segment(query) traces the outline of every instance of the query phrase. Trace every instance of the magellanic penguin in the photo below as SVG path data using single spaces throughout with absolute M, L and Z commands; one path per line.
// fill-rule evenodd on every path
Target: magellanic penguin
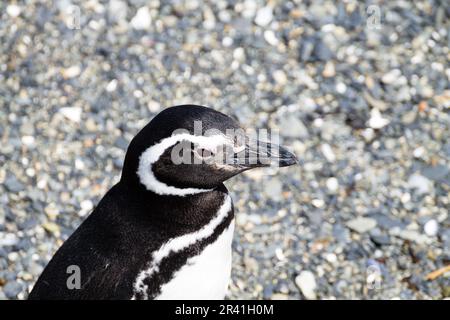
M 259 148 L 250 145 L 250 139 L 245 139 L 243 144 L 225 134 L 227 130 L 243 131 L 235 120 L 210 108 L 192 105 L 184 105 L 164 109 L 132 139 L 126 154 L 120 181 L 109 190 L 93 211 L 55 254 L 44 270 L 29 295 L 30 299 L 223 299 L 226 293 L 231 271 L 231 247 L 234 228 L 234 213 L 232 201 L 223 182 L 228 179 L 248 169 L 271 165 L 288 166 L 297 163 L 295 156 L 284 148 L 277 145 L 266 144 L 271 161 L 261 161 Z M 228 147 L 232 154 L 227 161 L 216 161 L 215 153 L 223 147 Z M 68 280 L 74 269 L 79 271 L 79 286 L 70 285 Z M 201 135 L 195 132 L 199 122 L 202 127 Z M 184 161 L 179 161 L 179 154 L 183 154 Z M 207 130 L 215 134 L 204 135 Z

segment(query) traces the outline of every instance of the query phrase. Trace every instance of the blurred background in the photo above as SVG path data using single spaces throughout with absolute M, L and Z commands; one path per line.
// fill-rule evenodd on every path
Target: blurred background
M 450 65 L 450 6 L 448 1 L 300 1 L 220 0 L 216 1 L 72 0 L 1 1 L 0 7 L 0 299 L 24 299 L 53 253 L 85 218 L 109 188 L 118 181 L 128 142 L 153 116 L 166 107 L 187 103 L 206 105 L 238 118 L 243 127 L 279 129 L 283 144 L 290 146 L 300 159 L 300 167 L 248 172 L 227 182 L 235 202 L 237 226 L 234 241 L 232 281 L 228 299 L 442 299 L 450 296 Z

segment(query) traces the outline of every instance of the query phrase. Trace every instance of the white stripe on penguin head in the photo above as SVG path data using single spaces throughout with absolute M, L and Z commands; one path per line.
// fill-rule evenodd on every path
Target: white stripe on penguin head
M 163 139 L 158 143 L 146 149 L 140 157 L 137 173 L 141 183 L 149 190 L 161 195 L 172 195 L 183 196 L 210 191 L 213 189 L 186 188 L 179 188 L 169 185 L 157 180 L 152 170 L 152 164 L 154 164 L 167 149 L 179 142 L 186 140 L 198 145 L 203 148 L 212 150 L 230 141 L 224 135 L 202 136 L 191 135 L 187 133 L 180 133 Z

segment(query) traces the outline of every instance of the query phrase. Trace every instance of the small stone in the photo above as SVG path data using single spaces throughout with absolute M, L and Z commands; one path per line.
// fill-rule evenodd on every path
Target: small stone
M 354 219 L 347 222 L 347 227 L 354 231 L 358 232 L 359 233 L 364 233 L 376 227 L 377 223 L 378 222 L 374 219 L 365 217 L 358 217 Z
M 322 208 L 325 204 L 325 202 L 321 199 L 313 199 L 311 202 L 312 205 L 317 208 Z
M 113 22 L 124 21 L 126 20 L 127 12 L 128 7 L 126 2 L 121 0 L 112 0 L 110 1 L 109 2 L 108 9 L 109 17 Z
M 151 17 L 150 11 L 148 7 L 142 7 L 137 10 L 137 11 L 136 15 L 131 19 L 130 23 L 132 27 L 133 28 L 137 30 L 144 30 L 148 29 L 151 25 L 152 20 Z
M 108 92 L 112 92 L 116 90 L 118 82 L 116 79 L 111 80 L 107 85 L 106 88 L 107 93 Z
M 326 144 L 322 144 L 321 147 L 321 149 L 322 153 L 327 160 L 327 161 L 332 162 L 334 162 L 336 159 L 336 157 L 330 145 Z
M 26 146 L 31 146 L 35 144 L 35 138 L 32 136 L 23 136 L 21 139 L 22 143 Z
M 401 71 L 398 69 L 394 69 L 383 75 L 382 79 L 381 79 L 383 83 L 387 84 L 391 84 L 395 82 L 401 75 Z
M 375 131 L 371 128 L 367 128 L 363 130 L 362 129 L 361 134 L 366 142 L 371 142 L 375 137 Z
M 283 70 L 277 70 L 275 72 L 274 70 L 273 76 L 274 80 L 280 85 L 285 85 L 287 82 L 287 77 Z
M 424 194 L 429 194 L 432 188 L 432 182 L 424 176 L 421 175 L 417 173 L 415 173 L 409 177 L 407 184 L 410 189 L 416 189 L 417 194 L 421 195 Z
M 390 238 L 388 235 L 382 234 L 377 234 L 375 235 L 370 235 L 370 239 L 376 244 L 380 246 L 384 245 L 388 245 L 391 243 Z
M 245 52 L 244 48 L 240 47 L 234 49 L 233 54 L 234 61 L 235 60 L 241 63 L 245 61 Z
M 151 100 L 150 100 L 147 105 L 147 107 L 150 112 L 155 113 L 159 112 L 161 108 L 161 106 L 157 101 Z
M 278 43 L 279 42 L 275 34 L 272 30 L 266 30 L 264 33 L 264 38 L 267 42 L 269 44 L 273 46 L 276 46 Z
M 93 208 L 94 206 L 91 200 L 85 200 L 80 203 L 80 205 L 81 209 L 78 214 L 82 217 L 89 213 Z
M 18 294 L 22 291 L 22 285 L 17 282 L 13 281 L 10 281 L 6 283 L 7 284 L 3 287 L 3 291 L 7 298 L 12 299 L 16 299 Z
M 4 182 L 4 184 L 7 190 L 8 190 L 11 192 L 16 193 L 21 191 L 25 189 L 25 186 L 13 175 L 9 175 L 9 176 Z
M 328 190 L 332 193 L 336 193 L 339 187 L 339 183 L 337 178 L 333 177 L 331 177 L 327 179 L 326 184 Z
M 254 20 L 256 24 L 262 27 L 269 25 L 273 18 L 273 11 L 271 7 L 267 6 L 258 10 L 256 14 L 255 20 Z
M 80 107 L 63 107 L 59 109 L 59 112 L 68 119 L 72 121 L 77 123 L 80 122 L 81 118 L 82 110 Z
M 418 231 L 414 230 L 396 230 L 394 229 L 389 232 L 392 234 L 406 240 L 413 241 L 419 244 L 429 244 L 430 242 L 430 238 L 426 235 L 420 234 Z
M 81 68 L 77 65 L 67 68 L 62 70 L 62 74 L 65 79 L 68 79 L 76 77 L 81 73 Z
M 9 246 L 11 246 L 15 245 L 19 242 L 19 238 L 13 233 L 8 233 L 0 232 L 0 247 Z
M 8 15 L 14 18 L 19 16 L 21 12 L 22 11 L 20 6 L 13 4 L 11 4 L 7 6 L 6 11 Z
M 59 211 L 55 203 L 51 203 L 45 207 L 44 211 L 48 217 L 52 220 L 55 220 L 59 214 Z
M 281 201 L 282 199 L 282 184 L 280 180 L 276 178 L 271 178 L 264 186 L 264 192 L 267 196 L 275 201 Z
M 315 59 L 319 61 L 327 61 L 333 58 L 333 53 L 328 47 L 322 39 L 317 39 L 314 48 L 313 53 L 312 53 Z
M 426 149 L 425 148 L 421 146 L 421 147 L 416 148 L 413 152 L 413 156 L 416 158 L 420 159 L 421 158 L 425 155 L 426 151 Z
M 382 117 L 382 116 L 379 110 L 374 108 L 371 112 L 371 116 L 367 123 L 370 128 L 375 129 L 380 129 L 384 127 L 390 123 L 390 121 L 386 118 Z
M 312 37 L 305 37 L 301 39 L 301 44 L 299 50 L 299 60 L 307 62 L 315 59 L 312 58 L 315 44 L 315 39 Z
M 327 61 L 327 63 L 325 65 L 324 69 L 322 73 L 323 77 L 327 78 L 334 77 L 336 73 L 335 68 L 335 66 L 333 62 L 331 61 Z
M 315 291 L 317 286 L 316 283 L 314 274 L 310 271 L 304 270 L 306 271 L 302 271 L 295 279 L 295 282 L 298 287 L 305 298 L 309 300 L 313 300 L 317 298 L 316 293 Z
M 129 143 L 129 141 L 122 136 L 119 136 L 115 141 L 115 146 L 123 150 L 127 150 Z
M 336 85 L 336 92 L 341 93 L 339 94 L 344 94 L 346 92 L 347 88 L 347 86 L 342 82 L 338 82 Z
M 434 166 L 428 166 L 422 169 L 421 172 L 425 177 L 434 181 L 448 183 L 446 184 L 450 185 L 450 166 L 446 165 L 436 165 Z
M 402 117 L 402 123 L 408 125 L 412 123 L 416 120 L 417 112 L 415 111 L 408 111 L 410 112 L 406 112 Z
M 282 136 L 292 138 L 307 138 L 309 135 L 308 131 L 306 127 L 301 120 L 294 115 L 290 114 L 285 114 L 280 120 L 280 132 Z
M 43 224 L 42 223 L 42 227 L 48 232 L 58 237 L 60 236 L 60 230 L 59 226 L 55 223 L 51 222 L 47 222 Z
M 425 223 L 424 228 L 425 233 L 429 236 L 432 237 L 436 236 L 438 232 L 439 228 L 438 222 L 434 219 L 432 219 Z

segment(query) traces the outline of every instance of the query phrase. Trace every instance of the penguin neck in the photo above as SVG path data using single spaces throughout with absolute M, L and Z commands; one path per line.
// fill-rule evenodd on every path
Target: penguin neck
M 196 229 L 208 223 L 216 214 L 228 195 L 228 191 L 223 183 L 209 191 L 182 196 L 170 195 L 161 195 L 145 188 L 142 184 L 136 185 L 130 185 L 123 182 L 119 182 L 118 187 L 127 198 L 135 209 L 135 214 L 142 215 L 144 220 L 149 220 L 153 223 L 171 223 L 180 225 L 190 229 Z

